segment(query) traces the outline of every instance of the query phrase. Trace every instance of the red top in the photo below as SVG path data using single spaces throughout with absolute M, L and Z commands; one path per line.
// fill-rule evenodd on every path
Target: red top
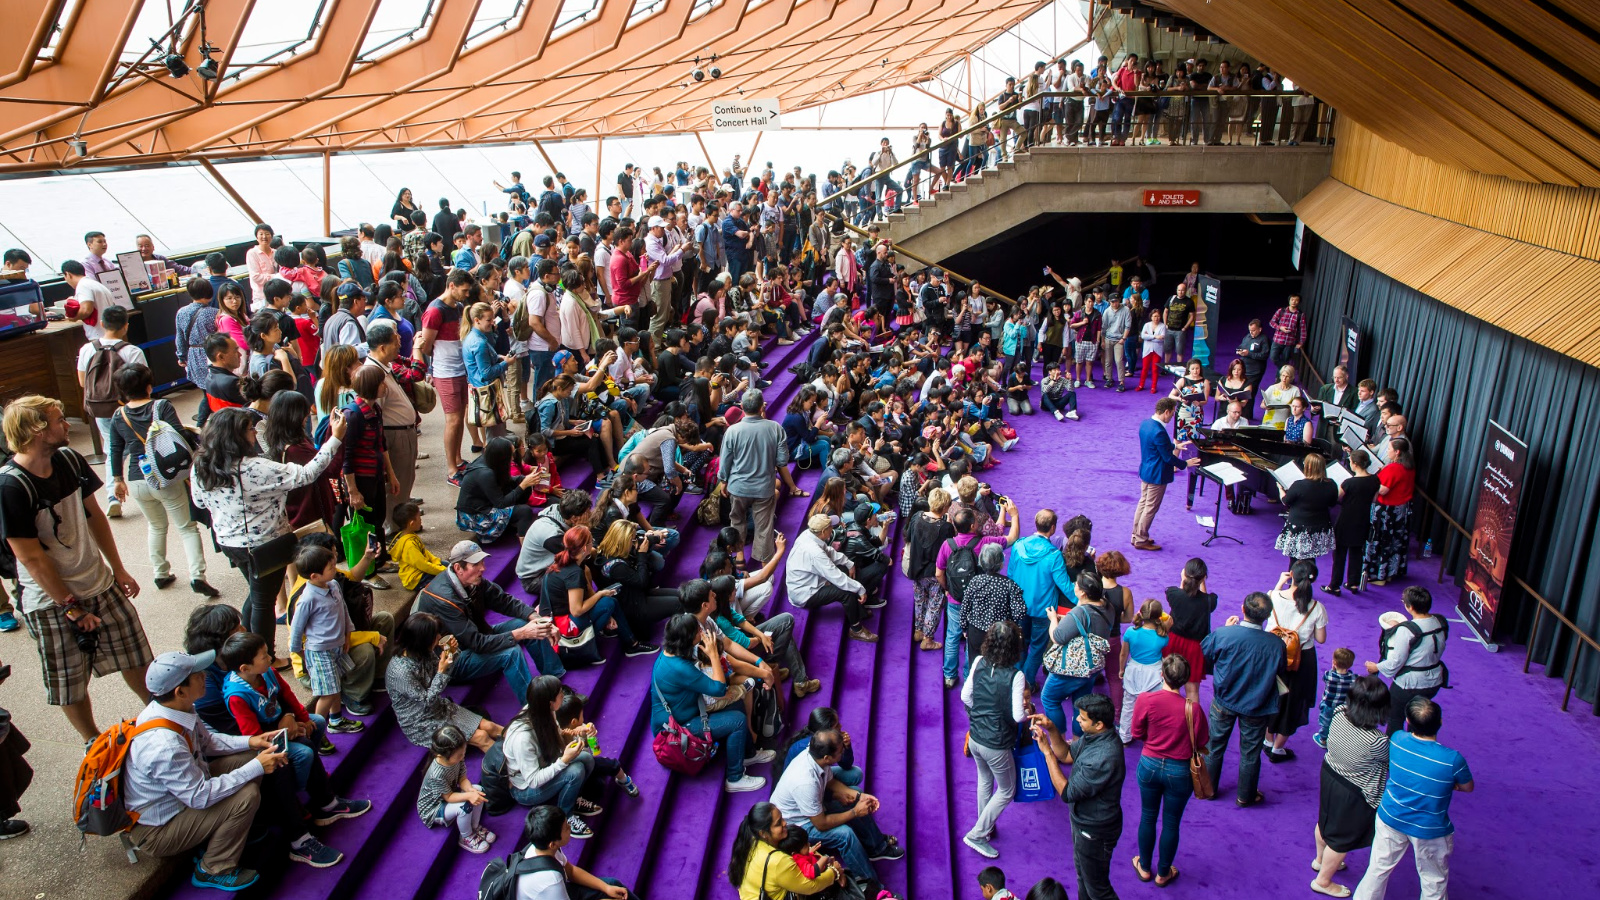
M 228 701 L 228 705 L 242 736 L 250 736 L 278 729 L 278 722 L 261 722 L 255 710 L 245 697 L 231 697 Z M 281 713 L 292 714 L 297 722 L 309 722 L 309 715 L 294 693 L 274 671 L 268 671 L 263 678 L 275 678 L 279 687 L 278 699 Z M 256 687 L 257 692 L 265 696 L 265 691 Z
M 1380 485 L 1389 487 L 1388 493 L 1375 496 L 1375 500 L 1379 505 L 1398 506 L 1410 502 L 1414 494 L 1415 471 L 1404 467 L 1396 462 L 1391 462 L 1383 467 L 1378 474 Z
M 1132 738 L 1144 741 L 1142 755 L 1154 758 L 1188 760 L 1194 752 L 1184 714 L 1185 700 L 1182 694 L 1159 689 L 1138 695 L 1134 706 L 1131 731 Z M 1206 709 L 1197 704 L 1193 711 L 1194 729 L 1197 745 L 1204 749 L 1209 739 Z

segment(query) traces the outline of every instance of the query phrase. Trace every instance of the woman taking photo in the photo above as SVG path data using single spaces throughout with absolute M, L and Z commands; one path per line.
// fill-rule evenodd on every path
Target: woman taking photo
M 1204 561 L 1194 557 L 1186 563 L 1182 572 L 1179 586 L 1166 588 L 1167 606 L 1171 619 L 1165 656 L 1182 655 L 1188 664 L 1188 681 L 1185 688 L 1186 697 L 1191 701 L 1198 700 L 1198 687 L 1204 676 L 1205 669 L 1201 643 L 1211 632 L 1210 614 L 1217 608 L 1218 596 L 1207 591 L 1208 570 Z
M 551 450 L 559 456 L 584 455 L 597 475 L 607 473 L 612 469 L 600 437 L 591 421 L 574 423 L 569 419 L 568 402 L 576 385 L 573 378 L 567 375 L 559 375 L 538 388 L 540 392 L 534 412 L 529 416 L 529 427 L 543 432 Z
M 1304 477 L 1286 489 L 1279 485 L 1279 493 L 1287 513 L 1285 524 L 1274 546 L 1293 562 L 1313 560 L 1334 550 L 1335 538 L 1331 509 L 1339 503 L 1339 489 L 1327 476 L 1324 460 L 1318 453 L 1307 454 L 1302 463 Z
M 395 637 L 396 652 L 386 665 L 385 684 L 400 728 L 410 742 L 419 747 L 429 747 L 434 733 L 441 727 L 452 724 L 468 736 L 470 745 L 485 753 L 504 733 L 502 726 L 460 706 L 443 693 L 450 684 L 449 670 L 458 648 L 454 637 L 444 632 L 439 619 L 430 613 L 412 613 L 402 623 Z
M 276 665 L 287 662 L 275 654 L 275 601 L 283 583 L 284 571 L 294 547 L 285 504 L 290 491 L 308 485 L 322 475 L 341 446 L 348 425 L 342 415 L 330 422 L 330 437 L 308 465 L 275 462 L 258 455 L 256 415 L 250 410 L 231 408 L 218 410 L 209 418 L 193 461 L 191 491 L 195 505 L 210 512 L 214 540 L 245 578 L 249 589 L 242 612 L 251 632 L 264 638 Z
M 554 713 L 561 700 L 561 681 L 553 675 L 542 675 L 533 679 L 526 694 L 526 704 L 505 729 L 503 748 L 511 798 L 520 806 L 533 807 L 547 804 L 557 806 L 566 816 L 574 839 L 586 839 L 593 834 L 576 811 L 582 788 L 594 766 L 594 759 L 582 739 L 564 740 Z
M 517 480 L 511 473 L 515 445 L 509 437 L 495 437 L 490 440 L 479 457 L 466 467 L 460 479 L 456 523 L 461 530 L 471 532 L 481 544 L 493 543 L 509 531 L 519 538 L 524 536 L 536 517 L 536 510 L 527 503 L 533 488 L 546 475 L 533 470 Z
M 186 555 L 191 590 L 208 598 L 220 597 L 220 592 L 206 581 L 206 563 L 201 535 L 189 512 L 189 475 L 158 488 L 146 480 L 142 468 L 150 427 L 158 419 L 176 434 L 183 434 L 183 427 L 174 407 L 166 400 L 151 401 L 151 377 L 149 368 L 140 364 L 124 365 L 114 374 L 114 384 L 124 403 L 112 417 L 108 453 L 114 478 L 114 493 L 119 502 L 126 502 L 130 494 L 142 511 L 147 522 L 147 550 L 154 572 L 154 583 L 158 589 L 164 589 L 177 581 L 166 553 L 169 527 L 177 529 Z
M 1409 440 L 1395 437 L 1390 443 L 1390 462 L 1378 472 L 1379 487 L 1371 510 L 1370 529 L 1363 561 L 1367 584 L 1381 587 L 1390 580 L 1402 577 L 1407 573 L 1410 507 L 1415 485 L 1415 470 Z
M 558 630 L 567 637 L 576 637 L 592 625 L 596 636 L 601 635 L 609 622 L 615 622 L 625 655 L 634 656 L 653 654 L 658 648 L 636 640 L 625 616 L 616 616 L 619 590 L 616 586 L 597 591 L 590 591 L 590 579 L 585 563 L 592 553 L 590 529 L 580 525 L 568 529 L 562 536 L 562 550 L 557 553 L 543 580 L 541 592 L 541 606 L 555 618 Z
M 350 404 L 355 396 L 352 386 L 352 380 L 362 361 L 353 346 L 338 344 L 328 349 L 324 359 L 322 379 L 317 383 L 316 394 L 319 423 L 334 411 Z
M 1046 610 L 1050 625 L 1049 637 L 1054 644 L 1066 647 L 1079 637 L 1098 636 L 1106 640 L 1108 646 L 1117 635 L 1118 612 L 1106 607 L 1098 574 L 1085 572 L 1076 579 L 1074 588 L 1078 603 L 1064 617 L 1053 607 Z M 1041 692 L 1043 712 L 1059 733 L 1065 733 L 1069 720 L 1074 735 L 1082 734 L 1082 728 L 1076 717 L 1075 709 L 1076 701 L 1090 692 L 1094 682 L 1094 676 L 1083 677 L 1060 675 L 1052 672 L 1048 676 Z M 1062 701 L 1068 702 L 1068 714 L 1063 714 Z
M 790 404 L 782 424 L 785 432 L 789 458 L 802 469 L 819 468 L 827 465 L 831 445 L 828 440 L 819 433 L 813 421 L 817 402 L 817 390 L 809 385 L 804 385 Z
M 1012 753 L 1018 738 L 1018 725 L 1028 717 L 1025 705 L 1026 678 L 1018 668 L 1023 644 L 1020 630 L 1013 622 L 1001 620 L 989 625 L 981 644 L 981 653 L 975 656 L 961 695 L 969 720 L 968 748 L 977 768 L 977 821 L 962 840 L 977 853 L 992 860 L 1000 855 L 991 843 L 998 817 L 1012 801 L 1016 792 L 1016 765 Z M 999 554 L 999 547 L 991 545 L 984 548 L 985 554 L 992 550 Z M 962 607 L 971 602 L 972 594 L 970 587 Z
M 480 452 L 485 437 L 499 437 L 506 433 L 505 417 L 507 405 L 503 381 L 507 366 L 515 357 L 497 354 L 494 344 L 497 317 L 494 307 L 480 301 L 469 308 L 468 317 L 471 327 L 462 339 L 462 355 L 467 371 L 469 404 L 466 424 L 472 438 L 473 452 Z
M 756 791 L 766 786 L 766 778 L 745 774 L 746 763 L 770 762 L 776 755 L 764 750 L 747 760 L 746 753 L 749 730 L 742 705 L 734 704 L 703 717 L 701 711 L 704 698 L 720 698 L 728 693 L 727 679 L 714 632 L 703 631 L 694 615 L 680 613 L 669 620 L 661 653 L 653 665 L 651 692 L 651 732 L 659 733 L 666 729 L 669 717 L 694 732 L 701 733 L 703 722 L 712 738 L 718 741 L 725 758 L 724 789 L 730 793 Z
M 1388 719 L 1390 692 L 1380 677 L 1369 675 L 1354 680 L 1344 705 L 1337 709 L 1330 727 L 1320 778 L 1318 821 L 1314 831 L 1316 854 L 1311 867 L 1319 873 L 1310 886 L 1313 891 L 1334 897 L 1349 897 L 1351 890 L 1332 881 L 1334 874 L 1344 868 L 1345 858 L 1350 851 L 1372 846 L 1376 812 L 1385 789 L 1389 767 L 1389 741 L 1377 726 Z
M 1192 697 L 1185 698 L 1195 683 L 1186 657 L 1172 653 L 1161 660 L 1161 689 L 1140 694 L 1134 704 L 1131 736 L 1143 742 L 1137 774 L 1142 811 L 1137 836 L 1139 855 L 1132 860 L 1139 880 L 1165 886 L 1180 875 L 1173 865 L 1180 836 L 1180 822 L 1186 806 L 1194 791 L 1188 766 L 1192 755 L 1206 747 L 1209 740 L 1207 717 Z M 1160 818 L 1160 843 L 1157 851 L 1157 822 Z M 1147 867 L 1154 855 L 1156 864 L 1153 870 Z
M 677 589 L 656 587 L 656 579 L 666 564 L 663 555 L 653 548 L 649 533 L 641 530 L 637 523 L 625 520 L 614 520 L 601 532 L 604 536 L 595 551 L 594 568 L 598 582 L 619 585 L 618 605 L 634 633 L 649 633 L 657 622 L 667 619 L 679 610 Z
M 1298 667 L 1282 676 L 1290 691 L 1280 696 L 1278 711 L 1268 724 L 1267 737 L 1272 745 L 1265 754 L 1269 762 L 1277 763 L 1294 759 L 1294 753 L 1285 746 L 1288 738 L 1309 721 L 1309 711 L 1316 706 L 1320 671 L 1317 664 L 1317 645 L 1325 642 L 1329 617 L 1325 606 L 1313 598 L 1313 587 L 1317 574 L 1315 563 L 1301 562 L 1294 565 L 1291 572 L 1281 573 L 1277 586 L 1269 593 L 1272 603 L 1272 627 L 1289 629 L 1297 633 L 1300 647 Z
M 843 865 L 836 857 L 822 856 L 818 858 L 814 876 L 804 876 L 790 852 L 777 848 L 789 843 L 790 829 L 775 805 L 763 801 L 755 804 L 740 823 L 728 868 L 729 881 L 738 891 L 740 900 L 767 900 L 772 897 L 813 896 L 828 890 L 846 876 Z

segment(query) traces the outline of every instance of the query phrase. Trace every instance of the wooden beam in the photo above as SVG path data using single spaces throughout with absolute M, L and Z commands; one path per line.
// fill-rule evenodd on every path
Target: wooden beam
M 595 188 L 592 207 L 598 209 L 603 201 L 603 146 L 604 134 L 596 138 L 596 173 Z
M 532 139 L 531 142 L 546 163 L 552 175 L 558 170 L 553 161 L 537 139 Z
M 322 155 L 323 231 L 323 236 L 331 236 L 331 153 L 325 151 Z
M 261 223 L 265 220 L 257 213 L 253 209 L 243 197 L 223 176 L 211 161 L 201 157 L 198 161 L 200 166 L 209 174 L 214 181 L 245 214 L 250 217 L 253 223 Z
M 696 139 L 705 155 L 713 177 L 717 176 L 718 170 L 714 161 L 705 144 L 699 131 L 695 131 L 695 135 Z
M 758 131 L 747 159 L 747 170 L 754 167 L 755 154 L 764 133 Z

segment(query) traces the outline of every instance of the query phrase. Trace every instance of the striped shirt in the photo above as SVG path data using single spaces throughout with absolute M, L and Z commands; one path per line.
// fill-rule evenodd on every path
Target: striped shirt
M 417 802 L 417 810 L 423 822 L 431 827 L 438 820 L 445 805 L 444 796 L 458 791 L 464 770 L 464 760 L 453 765 L 442 765 L 436 756 L 430 762 L 419 790 Z
M 1448 816 L 1449 801 L 1456 786 L 1470 783 L 1473 779 L 1463 755 L 1434 741 L 1420 739 L 1409 732 L 1402 732 L 1391 736 L 1389 753 L 1390 777 L 1378 808 L 1378 816 L 1384 823 L 1410 837 L 1420 839 L 1437 839 L 1453 834 L 1454 827 Z
M 1389 742 L 1385 735 L 1375 730 L 1357 728 L 1347 719 L 1342 704 L 1337 710 L 1329 730 L 1325 760 L 1331 769 L 1358 787 L 1362 792 L 1368 805 L 1377 808 L 1383 795 L 1389 771 Z

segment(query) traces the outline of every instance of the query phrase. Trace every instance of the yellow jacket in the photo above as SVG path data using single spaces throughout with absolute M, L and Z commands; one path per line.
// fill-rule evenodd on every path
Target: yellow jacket
M 815 895 L 835 883 L 837 873 L 831 868 L 823 868 L 816 878 L 808 879 L 800 872 L 792 857 L 763 841 L 757 841 L 751 851 L 739 891 L 740 900 L 760 900 L 763 887 L 769 897 L 781 897 L 790 891 L 806 896 Z M 761 883 L 765 874 L 765 886 Z
M 390 556 L 398 565 L 400 579 L 407 590 L 415 590 L 427 579 L 444 571 L 446 565 L 427 548 L 416 533 L 402 533 L 390 545 Z

